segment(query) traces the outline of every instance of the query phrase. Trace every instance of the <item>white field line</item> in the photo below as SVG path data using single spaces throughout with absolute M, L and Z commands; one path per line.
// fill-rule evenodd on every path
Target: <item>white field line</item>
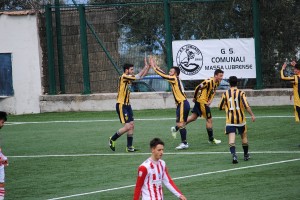
M 146 155 L 150 155 L 150 153 L 109 153 L 105 154 L 67 154 L 47 155 L 28 155 L 12 156 L 8 156 L 6 157 L 13 158 L 40 158 L 59 157 L 82 157 L 101 156 L 129 156 Z M 177 152 L 179 153 L 176 152 L 172 153 L 164 153 L 164 155 L 200 155 L 219 154 L 228 154 L 231 152 Z M 249 152 L 252 154 L 300 154 L 300 151 L 255 151 L 253 152 Z M 237 152 L 238 154 L 242 154 L 244 152 Z
M 84 123 L 103 122 L 117 122 L 120 120 L 118 119 L 105 119 L 103 120 L 75 120 L 57 121 L 49 121 L 31 122 L 7 122 L 4 124 L 9 125 L 14 125 L 31 124 L 39 124 L 58 123 Z M 147 119 L 133 119 L 136 121 L 158 121 L 175 120 L 175 118 L 151 118 Z M 256 116 L 257 119 L 262 118 L 292 118 L 295 116 Z M 212 117 L 215 119 L 225 119 L 225 117 Z M 201 118 L 200 118 L 198 119 L 205 120 Z M 247 117 L 245 118 L 249 118 L 251 117 Z
M 300 161 L 300 158 L 296 159 L 294 159 L 281 161 L 268 163 L 256 165 L 242 167 L 234 168 L 223 170 L 216 171 L 210 172 L 202 173 L 186 176 L 178 177 L 172 179 L 174 180 L 184 179 L 188 178 L 201 176 L 214 174 L 223 173 L 227 172 L 240 170 L 254 168 L 272 165 L 286 163 L 291 162 Z M 73 197 L 83 196 L 92 194 L 101 193 L 105 192 L 110 191 L 118 190 L 126 188 L 134 187 L 136 185 L 129 185 L 127 186 L 119 187 L 102 190 L 95 191 L 86 193 L 77 194 L 66 196 L 49 199 L 47 200 L 54 200 L 65 199 Z

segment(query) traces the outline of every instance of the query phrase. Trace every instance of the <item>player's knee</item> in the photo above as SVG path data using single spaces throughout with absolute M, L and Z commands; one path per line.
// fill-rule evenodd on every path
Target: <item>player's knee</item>
M 125 127 L 126 131 L 126 132 L 132 129 L 132 124 L 128 123 L 126 123 L 124 127 Z
M 134 122 L 130 122 L 130 129 L 133 130 L 134 128 L 135 127 Z
M 191 116 L 188 121 L 195 121 L 197 118 L 197 116 Z

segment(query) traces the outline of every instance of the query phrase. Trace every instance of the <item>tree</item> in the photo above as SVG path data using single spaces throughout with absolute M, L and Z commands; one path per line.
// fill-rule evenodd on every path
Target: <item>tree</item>
M 171 18 L 172 36 L 173 40 L 204 39 L 233 38 L 243 38 L 254 37 L 252 1 L 248 0 L 229 0 L 222 2 L 214 2 L 175 3 L 171 3 Z M 274 1 L 260 0 L 260 21 L 261 35 L 260 33 L 262 59 L 263 77 L 265 87 L 278 87 L 281 83 L 277 81 L 279 76 L 278 68 L 274 68 L 275 64 L 279 62 L 282 63 L 287 56 L 290 59 L 296 59 L 295 56 L 300 47 L 300 15 L 298 14 L 300 10 L 300 0 L 280 0 Z M 156 53 L 160 50 L 164 56 L 166 51 L 165 44 L 165 34 L 163 8 L 163 4 L 151 4 L 143 6 L 124 6 L 119 10 L 120 16 L 120 20 L 119 24 L 122 29 L 127 31 L 122 31 L 126 40 L 126 44 L 138 45 L 142 45 Z
M 0 5 L 0 10 L 29 10 L 27 9 L 33 10 L 37 10 L 41 9 L 41 6 L 48 4 L 54 4 L 54 0 L 1 0 Z M 60 0 L 60 4 L 64 4 L 64 0 Z

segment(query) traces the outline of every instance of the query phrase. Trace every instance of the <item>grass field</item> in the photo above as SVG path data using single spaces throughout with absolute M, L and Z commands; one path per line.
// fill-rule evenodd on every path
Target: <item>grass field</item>
M 126 137 L 122 137 L 117 141 L 116 152 L 112 152 L 108 146 L 108 137 L 121 127 L 115 112 L 91 112 L 51 113 L 15 116 L 10 116 L 6 125 L 0 132 L 0 139 L 3 152 L 8 156 L 10 164 L 6 169 L 6 200 L 14 200 L 18 199 L 27 200 L 66 199 L 75 200 L 82 199 L 127 200 L 132 199 L 137 172 L 137 167 L 150 156 L 148 144 L 151 138 L 159 137 L 165 141 L 165 153 L 163 157 L 176 184 L 189 200 L 205 199 L 210 200 L 233 200 L 300 199 L 300 128 L 300 124 L 294 123 L 293 106 L 282 106 L 278 107 L 253 107 L 257 119 L 255 123 L 248 121 L 248 131 L 251 159 L 246 162 L 242 160 L 242 155 L 241 139 L 237 138 L 237 149 L 240 159 L 237 165 L 232 164 L 224 128 L 225 123 L 224 112 L 213 109 L 215 138 L 223 140 L 220 145 L 208 145 L 204 119 L 198 120 L 187 127 L 190 149 L 178 152 L 174 148 L 180 143 L 179 134 L 176 140 L 172 138 L 169 130 L 175 121 L 175 109 L 167 110 L 156 110 L 134 111 L 136 128 L 135 130 L 134 145 L 141 150 L 136 153 L 125 153 Z M 177 199 L 165 187 L 165 200 Z

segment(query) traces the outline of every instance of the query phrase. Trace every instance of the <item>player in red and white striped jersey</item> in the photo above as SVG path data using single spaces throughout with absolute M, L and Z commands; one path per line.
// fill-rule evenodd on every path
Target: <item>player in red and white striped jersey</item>
M 0 147 L 0 200 L 4 200 L 5 192 L 5 187 L 4 189 L 5 183 L 5 172 L 4 167 L 8 165 L 8 160 L 6 156 L 2 154 L 2 151 Z M 0 129 L 2 128 L 7 120 L 7 113 L 2 111 L 0 111 Z
M 154 139 L 150 141 L 150 146 L 152 154 L 150 158 L 149 158 L 140 165 L 138 169 L 138 175 L 135 188 L 134 195 L 134 200 L 139 200 L 141 195 L 143 200 L 164 200 L 163 194 L 163 190 L 162 185 L 163 184 L 177 197 L 182 200 L 186 200 L 186 198 L 177 187 L 171 178 L 168 172 L 165 161 L 161 160 L 164 150 L 164 142 L 158 138 L 154 138 Z

